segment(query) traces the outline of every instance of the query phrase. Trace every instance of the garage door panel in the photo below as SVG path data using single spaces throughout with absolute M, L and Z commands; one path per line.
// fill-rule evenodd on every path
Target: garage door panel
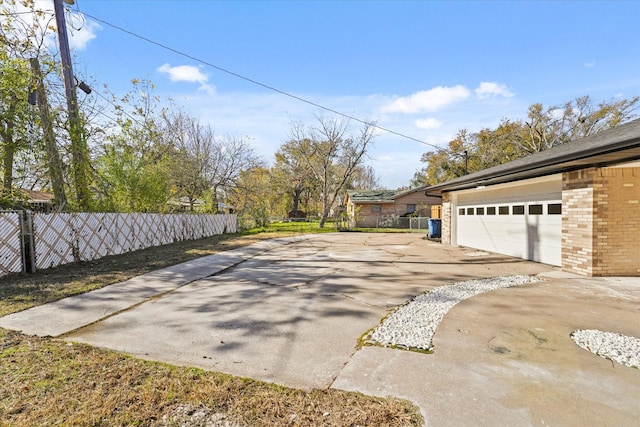
M 527 213 L 529 204 L 537 204 L 540 202 L 528 203 L 519 203 L 525 206 L 525 215 L 512 215 L 511 205 L 509 215 L 457 215 L 457 243 L 461 245 L 504 254 L 553 265 L 561 265 L 561 246 L 562 224 L 561 215 L 550 215 L 546 214 L 538 215 L 531 215 Z M 550 200 L 544 204 L 554 202 L 561 203 L 557 200 Z M 480 206 L 475 204 L 474 208 Z

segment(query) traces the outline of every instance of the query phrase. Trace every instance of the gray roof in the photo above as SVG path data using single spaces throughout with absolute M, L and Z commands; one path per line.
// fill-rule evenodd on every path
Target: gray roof
M 489 185 L 510 182 L 592 167 L 603 167 L 611 165 L 640 159 L 640 119 L 638 119 L 581 139 L 576 140 L 500 165 L 454 179 L 450 181 L 430 186 L 421 187 L 420 190 L 431 194 L 477 187 L 481 185 Z
M 393 203 L 393 199 L 397 192 L 399 191 L 395 190 L 348 190 L 347 193 L 349 197 L 352 202 L 363 203 Z

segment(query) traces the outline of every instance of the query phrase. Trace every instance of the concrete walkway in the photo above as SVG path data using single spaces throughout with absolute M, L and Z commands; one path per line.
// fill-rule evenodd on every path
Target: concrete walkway
M 640 425 L 640 371 L 598 357 L 576 346 L 568 336 L 574 329 L 598 329 L 640 337 L 640 279 L 588 279 L 560 274 L 552 267 L 468 249 L 445 246 L 424 240 L 422 235 L 398 234 L 335 233 L 275 240 L 206 257 L 139 277 L 89 293 L 0 318 L 0 327 L 41 335 L 49 335 L 121 351 L 144 358 L 230 373 L 305 389 L 331 387 L 383 396 L 408 398 L 420 407 L 428 425 L 444 426 L 477 425 Z M 379 323 L 389 310 L 432 288 L 470 279 L 516 274 L 545 275 L 546 282 L 484 294 L 460 303 L 449 312 L 434 336 L 434 355 L 374 347 L 355 348 L 360 336 Z

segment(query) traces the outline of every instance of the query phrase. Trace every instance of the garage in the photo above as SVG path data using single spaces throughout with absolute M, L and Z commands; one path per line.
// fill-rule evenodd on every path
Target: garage
M 442 198 L 441 242 L 489 251 L 561 267 L 565 271 L 586 276 L 640 276 L 640 163 L 640 118 L 580 139 L 564 143 L 531 155 L 434 185 L 421 187 L 427 196 L 438 196 Z
M 489 189 L 480 187 L 456 193 L 452 207 L 452 236 L 457 244 L 557 266 L 561 266 L 562 228 L 562 174 L 557 174 L 553 176 L 493 186 Z

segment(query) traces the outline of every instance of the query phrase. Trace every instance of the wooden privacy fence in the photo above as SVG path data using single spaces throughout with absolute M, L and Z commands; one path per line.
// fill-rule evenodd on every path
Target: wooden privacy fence
M 197 239 L 225 233 L 233 233 L 237 231 L 237 217 L 233 214 L 199 215 L 182 214 L 108 213 L 74 213 L 34 214 L 28 213 L 0 213 L 0 275 L 23 271 L 31 272 L 37 269 L 45 269 L 76 261 L 86 261 L 180 241 Z

